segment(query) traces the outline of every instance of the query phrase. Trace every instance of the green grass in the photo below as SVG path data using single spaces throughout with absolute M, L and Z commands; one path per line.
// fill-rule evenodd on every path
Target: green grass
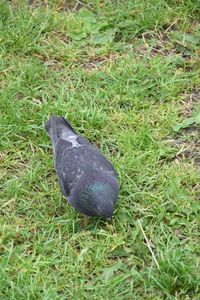
M 74 299 L 98 299 L 200 299 L 200 252 L 199 155 L 199 126 L 174 131 L 174 126 L 182 122 L 189 116 L 200 112 L 199 96 L 200 66 L 198 61 L 200 28 L 199 22 L 200 8 L 197 1 L 160 0 L 104 1 L 97 0 L 80 2 L 59 0 L 43 1 L 0 1 L 0 28 L 1 56 L 0 60 L 1 80 L 0 106 L 1 110 L 0 132 L 1 138 L 0 182 L 1 186 L 0 211 L 0 300 L 41 299 L 55 300 Z M 112 161 L 118 172 L 121 186 L 119 198 L 112 223 L 92 217 L 85 229 L 81 228 L 82 216 L 70 207 L 60 193 L 54 170 L 52 148 L 43 126 L 51 114 L 65 115 L 77 130 L 97 145 L 106 156 Z M 139 225 L 139 219 L 158 264 L 158 269 Z

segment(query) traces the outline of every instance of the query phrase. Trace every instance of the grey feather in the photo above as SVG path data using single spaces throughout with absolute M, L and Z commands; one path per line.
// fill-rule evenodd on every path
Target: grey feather
M 112 165 L 99 151 L 99 150 L 86 139 L 78 134 L 73 128 L 68 121 L 61 117 L 51 117 L 45 125 L 45 128 L 52 142 L 54 155 L 54 161 L 56 173 L 63 193 L 73 207 L 86 215 L 111 217 L 114 210 L 114 205 L 118 197 L 119 185 L 116 173 Z

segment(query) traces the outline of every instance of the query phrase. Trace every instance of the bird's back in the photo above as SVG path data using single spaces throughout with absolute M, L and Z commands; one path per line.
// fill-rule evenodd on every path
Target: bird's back
M 63 193 L 67 196 L 69 195 L 72 188 L 76 184 L 80 177 L 84 175 L 88 169 L 93 170 L 101 171 L 103 173 L 111 175 L 116 177 L 116 173 L 110 162 L 100 153 L 96 147 L 91 144 L 88 140 L 77 134 L 70 124 L 62 117 L 53 117 L 44 125 L 51 139 L 53 144 L 55 163 L 55 167 L 56 171 Z

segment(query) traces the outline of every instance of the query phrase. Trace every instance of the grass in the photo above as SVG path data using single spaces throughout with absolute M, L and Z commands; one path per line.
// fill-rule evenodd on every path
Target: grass
M 200 299 L 199 244 L 200 209 L 199 200 L 199 125 L 181 127 L 176 132 L 173 128 L 192 115 L 199 115 L 199 36 L 200 30 L 198 1 L 159 0 L 105 1 L 98 0 L 81 2 L 58 0 L 43 1 L 0 1 L 1 81 L 0 107 L 2 116 L 0 122 L 1 152 L 0 247 L 0 300 L 41 299 L 179 299 Z M 112 224 L 93 217 L 85 228 L 81 229 L 82 216 L 70 207 L 61 195 L 54 172 L 52 147 L 42 125 L 51 114 L 65 115 L 78 131 L 94 142 L 113 163 L 119 175 L 121 186 L 120 194 Z M 156 258 L 157 266 L 148 247 L 143 231 Z

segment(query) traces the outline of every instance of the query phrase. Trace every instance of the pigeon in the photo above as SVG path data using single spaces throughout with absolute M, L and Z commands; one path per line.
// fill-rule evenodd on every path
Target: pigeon
M 102 155 L 96 147 L 85 138 L 77 133 L 66 119 L 63 117 L 52 116 L 45 124 L 45 128 L 51 140 L 53 147 L 55 169 L 62 192 L 67 199 L 70 205 L 85 216 L 96 216 L 100 217 L 111 218 L 114 211 L 114 207 L 118 197 L 119 189 L 119 183 L 116 172 L 112 165 L 106 157 Z

